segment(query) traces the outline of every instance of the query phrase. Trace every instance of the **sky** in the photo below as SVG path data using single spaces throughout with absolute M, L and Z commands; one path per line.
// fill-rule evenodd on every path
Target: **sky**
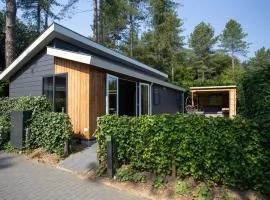
M 269 24 L 270 16 L 270 0 L 175 0 L 183 6 L 178 6 L 177 13 L 180 18 L 184 20 L 184 24 L 183 26 L 184 30 L 183 35 L 186 36 L 186 43 L 188 38 L 188 37 L 196 25 L 203 21 L 207 23 L 210 23 L 215 30 L 216 35 L 220 34 L 224 28 L 227 21 L 234 19 L 240 23 L 243 29 L 248 35 L 246 39 L 250 44 L 249 52 L 246 58 L 241 58 L 245 60 L 253 56 L 255 51 L 262 47 L 270 48 L 270 22 Z M 69 14 L 72 17 L 64 19 L 57 22 L 83 35 L 88 36 L 92 35 L 91 27 L 93 20 L 93 0 L 80 0 L 74 11 Z M 66 3 L 66 0 L 62 1 Z

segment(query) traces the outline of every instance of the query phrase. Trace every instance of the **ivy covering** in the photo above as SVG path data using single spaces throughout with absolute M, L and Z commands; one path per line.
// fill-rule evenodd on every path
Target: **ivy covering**
M 8 98 L 0 98 L 0 133 L 2 136 L 0 143 L 3 143 L 4 139 L 5 141 L 9 138 L 10 130 L 10 115 L 12 110 L 32 110 L 32 118 L 28 122 L 28 127 L 30 131 L 30 136 L 27 145 L 28 148 L 32 148 L 43 147 L 46 151 L 60 154 L 64 152 L 64 141 L 72 139 L 72 127 L 71 123 L 67 114 L 63 113 L 59 113 L 51 112 L 51 106 L 48 101 L 46 97 L 42 96 L 35 97 L 30 97 Z

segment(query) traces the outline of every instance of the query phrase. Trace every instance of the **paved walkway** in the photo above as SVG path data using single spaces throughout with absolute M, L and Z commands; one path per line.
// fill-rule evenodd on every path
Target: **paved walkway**
M 97 143 L 92 142 L 91 146 L 90 146 L 79 152 L 74 154 L 72 154 L 67 158 L 60 164 L 60 167 L 76 172 L 82 173 L 86 173 L 93 169 L 96 169 L 98 163 L 97 160 Z
M 74 175 L 49 166 L 28 161 L 22 156 L 12 156 L 0 152 L 0 199 L 3 200 L 71 200 L 108 200 L 127 200 L 144 199 L 137 196 L 131 195 L 123 191 L 118 190 L 90 180 L 83 180 Z

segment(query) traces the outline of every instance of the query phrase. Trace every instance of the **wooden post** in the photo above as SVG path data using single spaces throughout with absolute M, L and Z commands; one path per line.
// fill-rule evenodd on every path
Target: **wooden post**
M 114 153 L 113 155 L 113 140 L 112 136 L 106 136 L 107 146 L 107 174 L 109 178 L 113 178 L 114 174 L 114 164 L 113 159 L 114 161 L 113 157 Z
M 194 102 L 193 91 L 191 91 L 191 96 L 192 106 L 194 106 Z
M 69 155 L 69 144 L 68 140 L 65 140 L 64 145 L 64 155 L 67 156 Z
M 236 115 L 236 89 L 230 89 L 229 92 L 229 117 L 232 118 Z
M 172 164 L 172 180 L 175 181 L 176 179 L 176 168 L 175 157 L 173 157 Z

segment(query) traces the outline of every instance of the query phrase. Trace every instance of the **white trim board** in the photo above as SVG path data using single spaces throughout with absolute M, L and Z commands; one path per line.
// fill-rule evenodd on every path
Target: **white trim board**
M 53 31 L 54 33 L 54 24 L 52 24 L 49 28 L 34 41 L 18 58 L 13 61 L 11 65 L 4 70 L 0 75 L 0 80 L 8 80 L 12 74 L 19 70 L 21 66 L 22 67 L 25 64 L 41 50 L 54 38 Z
M 67 51 L 63 51 L 63 50 L 50 47 L 47 47 L 47 54 L 50 55 L 57 57 L 59 57 L 65 59 L 74 61 L 86 64 L 91 64 L 91 55 L 84 54 L 80 54 L 75 52 Z

